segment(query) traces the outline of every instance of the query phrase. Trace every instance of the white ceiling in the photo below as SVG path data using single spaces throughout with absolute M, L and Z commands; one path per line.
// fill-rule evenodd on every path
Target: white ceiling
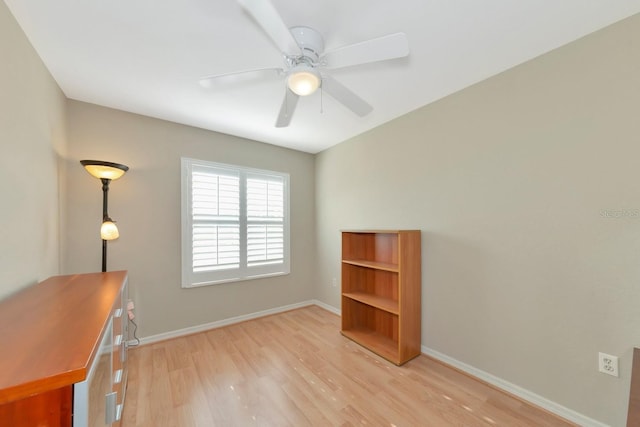
M 468 86 L 640 11 L 640 0 L 271 0 L 288 26 L 306 25 L 316 29 L 324 36 L 326 50 L 396 32 L 406 32 L 410 47 L 410 57 L 333 71 L 332 75 L 372 105 L 375 111 L 362 119 L 320 91 L 300 99 L 289 128 L 275 128 L 274 124 L 284 95 L 284 80 L 248 83 L 222 89 L 204 89 L 197 83 L 200 77 L 258 68 L 283 66 L 281 54 L 262 30 L 235 0 L 4 0 L 7 4 L 62 90 L 69 98 L 274 144 L 312 153 L 318 152 Z

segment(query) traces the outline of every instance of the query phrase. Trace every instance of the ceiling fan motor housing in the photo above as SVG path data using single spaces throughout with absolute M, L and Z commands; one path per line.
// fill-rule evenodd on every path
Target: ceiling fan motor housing
M 290 27 L 290 31 L 292 35 L 301 49 L 303 58 L 300 59 L 306 58 L 310 59 L 312 64 L 316 64 L 319 60 L 320 55 L 324 52 L 324 41 L 319 32 L 311 28 L 303 26 Z M 299 61 L 303 63 L 308 61 Z

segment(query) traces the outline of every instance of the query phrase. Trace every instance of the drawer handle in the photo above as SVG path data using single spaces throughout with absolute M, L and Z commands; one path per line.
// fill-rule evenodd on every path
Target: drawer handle
M 118 421 L 121 419 L 123 407 L 123 404 L 118 404 L 116 408 L 116 420 L 114 421 Z
M 115 318 L 119 318 L 121 317 L 123 313 L 123 309 L 121 308 L 119 308 L 115 310 L 114 315 Z
M 114 384 L 118 384 L 122 381 L 123 371 L 122 369 L 119 369 L 115 372 L 114 377 Z
M 120 346 L 122 344 L 123 338 L 122 334 L 118 334 L 114 339 L 114 346 Z

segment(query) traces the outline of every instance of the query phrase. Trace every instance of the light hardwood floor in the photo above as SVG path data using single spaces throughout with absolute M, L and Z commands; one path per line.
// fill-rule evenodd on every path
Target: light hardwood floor
M 123 427 L 260 426 L 519 426 L 569 426 L 574 425 L 506 394 L 423 355 L 400 367 L 395 366 L 342 336 L 339 317 L 317 306 L 311 306 L 188 336 L 139 347 L 130 351 L 129 380 L 123 417 Z

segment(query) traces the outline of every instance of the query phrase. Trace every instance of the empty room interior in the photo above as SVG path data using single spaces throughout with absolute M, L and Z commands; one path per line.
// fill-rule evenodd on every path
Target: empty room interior
M 191 1 L 177 4 L 7 0 L 0 3 L 0 300 L 0 425 L 138 426 L 279 425 L 552 425 L 619 426 L 640 424 L 640 371 L 634 376 L 634 350 L 640 342 L 640 0 L 505 3 L 500 1 L 296 2 L 289 0 Z M 91 388 L 99 382 L 101 355 L 108 353 L 108 362 L 106 398 Z M 40 405 L 50 423 L 38 424 L 30 404 Z M 97 395 L 99 416 L 95 424 L 92 399 Z M 42 373 L 58 361 L 60 374 Z M 433 391 L 454 378 L 447 392 Z

